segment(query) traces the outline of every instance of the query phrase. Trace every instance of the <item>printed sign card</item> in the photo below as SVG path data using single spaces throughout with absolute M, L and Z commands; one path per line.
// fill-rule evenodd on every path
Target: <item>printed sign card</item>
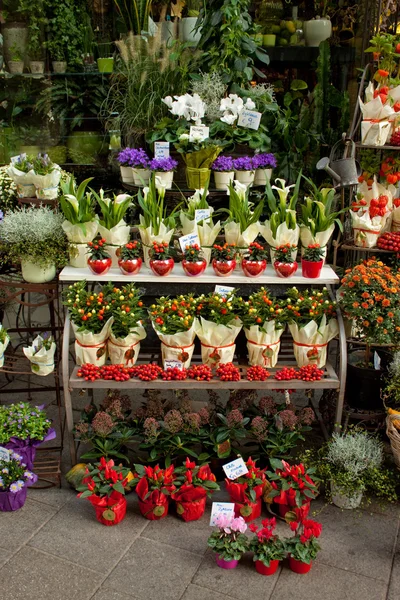
M 233 480 L 237 479 L 239 477 L 248 473 L 248 470 L 246 466 L 242 457 L 240 457 L 235 460 L 225 465 L 223 465 L 223 469 L 228 479 Z
M 234 503 L 212 502 L 212 509 L 210 521 L 210 526 L 215 526 L 216 524 L 215 522 L 218 517 L 222 515 L 229 517 L 229 518 L 234 517 Z
M 239 126 L 255 130 L 259 129 L 262 114 L 256 111 L 252 111 L 244 109 L 240 114 L 238 120 L 238 126 Z

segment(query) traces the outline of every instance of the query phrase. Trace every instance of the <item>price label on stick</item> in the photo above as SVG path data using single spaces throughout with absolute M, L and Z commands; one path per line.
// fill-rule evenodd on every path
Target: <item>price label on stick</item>
M 191 126 L 190 128 L 189 137 L 189 141 L 192 142 L 198 142 L 203 141 L 209 137 L 209 127 L 203 126 L 204 125 L 200 126 Z
M 186 235 L 179 238 L 179 242 L 182 252 L 184 252 L 187 247 L 188 246 L 197 244 L 200 248 L 200 240 L 196 231 L 191 233 Z
M 168 142 L 161 141 L 159 142 L 155 142 L 154 145 L 154 157 L 157 159 L 165 158 L 169 158 L 170 156 L 170 143 Z
M 195 211 L 195 223 L 198 223 L 209 219 L 211 215 L 211 209 L 198 209 L 196 210 Z
M 239 477 L 248 473 L 248 470 L 246 466 L 242 457 L 240 457 L 235 460 L 225 465 L 223 465 L 223 469 L 228 479 L 233 480 L 237 479 Z
M 166 370 L 170 368 L 171 369 L 177 368 L 178 369 L 182 371 L 184 367 L 184 363 L 178 360 L 164 360 L 164 369 Z
M 238 120 L 238 126 L 255 130 L 259 129 L 262 113 L 256 111 L 252 111 L 244 109 L 240 114 Z
M 210 526 L 215 526 L 217 518 L 222 515 L 228 517 L 234 517 L 234 503 L 212 502 L 212 509 L 210 521 Z
M 229 296 L 233 291 L 234 293 L 235 288 L 227 286 L 220 285 L 216 285 L 215 288 L 214 293 L 218 294 L 224 297 Z

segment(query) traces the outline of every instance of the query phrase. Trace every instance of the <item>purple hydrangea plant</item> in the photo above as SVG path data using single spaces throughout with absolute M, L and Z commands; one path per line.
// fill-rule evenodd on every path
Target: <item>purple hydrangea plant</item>
M 211 166 L 211 169 L 215 171 L 224 172 L 230 172 L 234 170 L 234 162 L 232 157 L 228 156 L 218 156 Z
M 258 153 L 253 157 L 252 161 L 254 169 L 264 169 L 275 168 L 277 165 L 277 161 L 275 155 L 271 153 Z
M 140 168 L 147 169 L 149 166 L 150 160 L 147 154 L 142 148 L 138 149 L 130 148 L 124 148 L 118 155 L 117 159 L 120 165 L 130 167 Z
M 178 166 L 178 162 L 170 157 L 166 158 L 155 158 L 150 161 L 149 167 L 151 171 L 163 171 L 165 172 L 172 171 Z
M 233 165 L 235 170 L 238 171 L 250 171 L 254 170 L 253 162 L 253 158 L 249 156 L 242 156 L 233 160 Z

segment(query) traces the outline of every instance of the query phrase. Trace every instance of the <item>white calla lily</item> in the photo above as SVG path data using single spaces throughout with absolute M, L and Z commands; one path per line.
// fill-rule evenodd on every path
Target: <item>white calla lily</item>
M 117 204 L 120 204 L 124 202 L 126 200 L 131 198 L 132 197 L 128 194 L 123 193 L 125 194 L 120 194 L 116 196 L 114 201 L 116 205 Z
M 286 181 L 283 179 L 276 178 L 275 183 L 279 182 L 280 186 L 281 187 L 275 186 L 277 185 L 272 186 L 271 185 L 272 189 L 277 191 L 280 199 L 282 202 L 282 200 L 286 202 L 286 200 L 291 188 L 294 188 L 295 186 L 294 184 L 287 186 L 286 185 Z
M 234 188 L 241 200 L 245 200 L 248 187 L 246 184 L 244 184 L 237 180 L 234 180 Z
M 156 176 L 155 179 L 155 184 L 156 188 L 160 195 L 164 196 L 168 185 L 168 181 L 166 181 L 158 176 Z
M 64 197 L 68 200 L 73 207 L 76 214 L 80 213 L 79 212 L 79 203 L 75 196 L 68 194 L 67 193 Z

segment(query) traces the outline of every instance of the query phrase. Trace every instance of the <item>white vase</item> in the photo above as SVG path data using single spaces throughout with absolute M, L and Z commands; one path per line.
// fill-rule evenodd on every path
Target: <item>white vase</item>
M 162 171 L 156 171 L 155 173 L 155 177 L 158 177 L 161 181 L 162 183 L 166 185 L 166 189 L 171 189 L 173 181 L 174 173 L 173 171 L 166 171 L 168 172 Z
M 239 182 L 248 186 L 252 185 L 254 181 L 255 175 L 255 171 L 251 171 L 237 170 L 239 171 L 235 171 L 235 180 L 239 181 Z
M 332 501 L 337 507 L 348 510 L 354 509 L 360 506 L 363 494 L 363 489 L 356 490 L 353 495 L 349 496 L 344 493 L 341 488 L 332 481 L 331 480 L 331 484 Z
M 56 268 L 54 264 L 44 267 L 36 264 L 25 259 L 21 259 L 21 263 L 22 275 L 24 280 L 29 283 L 42 283 L 51 281 L 55 278 L 56 272 Z
M 332 34 L 332 24 L 329 19 L 319 18 L 304 22 L 304 29 L 306 45 L 312 47 L 318 47 L 320 43 L 328 39 Z
M 260 168 L 255 170 L 254 185 L 266 185 L 267 180 L 269 181 L 271 178 L 272 173 L 272 169 L 271 169 Z
M 86 243 L 70 243 L 70 256 L 69 263 L 71 267 L 78 268 L 83 268 L 87 267 L 87 260 L 89 255 L 88 252 L 88 248 Z
M 185 42 L 198 43 L 201 37 L 201 28 L 195 31 L 196 23 L 198 19 L 197 17 L 186 17 L 181 19 L 180 26 L 180 34 L 181 40 Z
M 121 176 L 123 183 L 133 184 L 134 182 L 133 176 L 132 167 L 126 166 L 122 166 L 121 164 L 120 168 Z
M 235 173 L 234 172 L 234 171 L 227 172 L 223 171 L 214 171 L 214 177 L 215 185 L 216 189 L 221 190 L 227 190 L 229 186 L 230 183 L 233 183 Z
M 146 186 L 149 184 L 150 174 L 150 170 L 148 169 L 136 168 L 132 167 L 133 180 L 135 185 L 140 186 Z

